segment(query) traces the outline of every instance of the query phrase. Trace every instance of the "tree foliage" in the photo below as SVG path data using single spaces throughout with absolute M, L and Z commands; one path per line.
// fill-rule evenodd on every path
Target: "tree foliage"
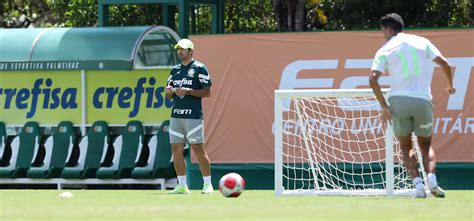
M 423 1 L 417 0 L 318 0 L 309 0 L 307 7 L 309 9 L 306 26 L 307 30 L 323 29 L 326 30 L 350 30 L 371 29 L 378 28 L 378 22 L 380 17 L 388 13 L 395 12 L 399 14 L 403 17 L 406 27 L 412 28 L 431 27 L 467 27 L 473 25 L 472 14 L 473 6 L 471 0 L 427 0 Z
M 276 30 L 276 22 L 274 17 L 274 13 L 272 9 L 272 2 L 268 0 L 242 0 L 238 1 L 228 0 L 225 5 L 224 18 L 225 16 L 224 22 L 225 32 L 228 33 L 253 32 L 270 32 Z
M 51 12 L 48 6 L 44 0 L 32 0 L 28 1 L 8 0 L 3 0 L 0 4 L 0 27 L 11 28 L 21 28 L 34 27 L 47 26 L 48 23 L 53 23 L 51 16 Z
M 64 27 L 85 27 L 96 26 L 97 22 L 97 0 L 81 0 L 77 1 L 63 0 L 46 0 L 48 5 L 55 18 L 55 23 L 50 24 L 51 26 Z
M 224 28 L 226 33 L 259 32 L 323 30 L 350 30 L 373 29 L 378 28 L 378 20 L 383 15 L 392 12 L 398 12 L 404 19 L 407 27 L 419 28 L 424 27 L 472 27 L 474 12 L 472 0 L 330 0 L 227 0 L 224 9 Z M 3 0 L 0 4 L 0 27 L 11 28 L 42 27 L 86 27 L 97 26 L 98 17 L 97 0 Z M 110 7 L 109 25 L 114 26 L 155 25 L 162 23 L 162 6 L 150 4 L 148 5 L 115 5 Z M 191 33 L 200 34 L 206 34 L 211 32 L 211 8 L 207 5 L 193 5 L 190 14 Z M 178 11 L 175 15 L 177 25 Z
M 55 26 L 68 27 L 86 27 L 97 26 L 98 20 L 98 0 L 82 0 L 78 1 L 70 0 L 47 0 L 48 4 L 59 22 Z M 109 7 L 109 26 L 129 26 L 148 25 L 161 24 L 161 5 L 113 5 Z

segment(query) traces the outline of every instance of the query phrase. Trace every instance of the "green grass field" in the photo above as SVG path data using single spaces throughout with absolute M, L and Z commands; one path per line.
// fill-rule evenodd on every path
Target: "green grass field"
M 191 195 L 168 195 L 166 191 L 146 190 L 66 190 L 76 195 L 71 198 L 63 198 L 58 195 L 63 191 L 53 190 L 0 190 L 0 221 L 25 220 L 158 220 L 281 220 L 289 221 L 298 220 L 349 220 L 353 221 L 384 220 L 411 220 L 416 221 L 427 220 L 431 221 L 438 220 L 473 220 L 474 191 L 447 191 L 447 198 L 441 199 L 430 197 L 426 199 L 371 197 L 326 197 L 306 196 L 276 197 L 273 191 L 257 191 L 247 190 L 238 198 L 225 198 L 218 192 L 212 195 L 202 195 L 195 189 Z

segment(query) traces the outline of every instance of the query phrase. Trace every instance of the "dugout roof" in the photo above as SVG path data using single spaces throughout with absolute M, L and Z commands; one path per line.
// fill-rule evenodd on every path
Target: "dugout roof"
M 136 26 L 132 27 L 101 27 L 79 28 L 45 28 L 23 29 L 0 29 L 0 70 L 47 70 L 51 69 L 62 70 L 122 70 L 168 68 L 180 62 L 173 47 L 179 39 L 178 35 L 171 29 L 163 26 Z

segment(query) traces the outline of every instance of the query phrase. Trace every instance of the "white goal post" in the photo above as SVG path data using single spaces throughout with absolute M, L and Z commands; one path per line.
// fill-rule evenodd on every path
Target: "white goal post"
M 364 195 L 413 196 L 415 191 L 403 162 L 399 144 L 394 137 L 391 126 L 382 122 L 380 107 L 371 89 L 324 89 L 320 90 L 275 90 L 275 123 L 274 127 L 275 143 L 275 195 Z M 384 95 L 388 90 L 383 90 Z

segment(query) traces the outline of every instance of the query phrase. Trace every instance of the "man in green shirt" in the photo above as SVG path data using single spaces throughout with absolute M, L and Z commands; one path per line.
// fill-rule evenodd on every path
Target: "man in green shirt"
M 203 63 L 193 59 L 194 44 L 188 39 L 181 39 L 175 47 L 182 63 L 173 67 L 169 76 L 166 89 L 166 96 L 174 101 L 171 115 L 169 131 L 174 161 L 174 165 L 178 179 L 178 184 L 174 190 L 169 193 L 174 194 L 189 194 L 190 192 L 187 186 L 185 161 L 183 155 L 184 147 L 185 143 L 189 143 L 198 160 L 204 182 L 204 185 L 201 193 L 206 194 L 213 193 L 213 188 L 211 183 L 210 168 L 210 161 L 208 156 L 204 149 L 204 125 L 201 99 L 204 97 L 210 97 L 211 93 L 210 88 L 212 84 L 207 68 Z

